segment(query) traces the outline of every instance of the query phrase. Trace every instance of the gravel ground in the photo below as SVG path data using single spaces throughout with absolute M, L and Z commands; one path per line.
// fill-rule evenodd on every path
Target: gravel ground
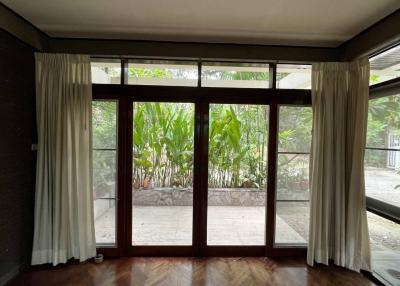
M 372 250 L 385 250 L 383 249 L 400 251 L 400 225 L 378 216 L 372 213 L 368 212 L 368 224 L 371 242 L 371 246 Z M 279 203 L 277 211 L 279 215 L 282 219 L 305 239 L 308 240 L 308 225 L 309 213 L 308 204 L 292 203 Z
M 400 225 L 380 217 L 372 213 L 368 213 L 368 220 L 369 230 L 371 242 L 371 246 L 372 250 L 381 250 L 385 249 L 400 251 Z

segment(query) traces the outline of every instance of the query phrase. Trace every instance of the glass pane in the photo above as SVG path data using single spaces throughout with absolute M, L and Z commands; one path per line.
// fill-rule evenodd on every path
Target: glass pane
M 269 64 L 244 64 L 234 63 L 236 64 L 228 63 L 204 63 L 202 66 L 201 85 L 204 87 L 231 87 L 236 88 L 269 88 Z
M 95 199 L 100 198 L 116 198 L 116 172 L 117 168 L 116 163 L 116 151 L 110 150 L 93 150 L 93 184 Z
M 268 106 L 254 105 L 237 105 L 211 104 L 210 109 L 209 141 L 208 205 L 207 245 L 265 245 L 265 213 L 267 170 L 268 115 L 269 111 Z
M 400 207 L 400 151 L 389 151 L 373 150 L 367 149 L 365 155 L 365 180 L 366 196 Z
M 278 154 L 277 184 L 277 200 L 304 200 L 308 201 L 310 197 L 309 186 L 309 155 L 297 154 Z
M 151 85 L 174 86 L 197 86 L 198 82 L 198 70 L 197 63 L 193 62 L 153 61 L 147 60 L 149 61 L 141 61 L 129 62 L 128 67 L 128 84 L 143 85 Z
M 400 149 L 400 95 L 396 95 L 370 100 L 369 101 L 368 128 L 367 133 L 367 147 L 371 147 L 395 149 Z
M 121 60 L 98 60 L 92 59 L 91 63 L 91 67 L 92 83 L 99 84 L 121 84 Z
M 380 83 L 392 79 L 400 77 L 400 44 L 399 46 L 394 47 L 371 58 L 370 59 L 370 85 Z
M 94 202 L 94 210 L 95 228 L 95 232 L 96 244 L 114 245 L 116 241 L 116 208 L 115 199 L 96 199 Z
M 94 210 L 95 226 L 96 244 L 102 244 L 113 245 L 116 241 L 116 206 L 115 202 L 116 194 L 117 159 L 116 142 L 117 133 L 116 110 L 117 103 L 110 101 L 94 101 L 92 104 L 92 117 L 93 149 L 93 188 Z
M 132 245 L 192 245 L 193 187 L 193 152 L 194 120 L 194 105 L 187 103 L 134 103 L 133 110 L 134 114 L 133 123 L 133 167 L 132 198 L 133 203 L 132 210 Z
M 309 155 L 291 154 L 278 154 L 277 185 L 276 223 L 275 242 L 278 244 L 303 244 L 307 242 L 308 236 L 309 200 L 310 196 L 309 185 Z
M 290 245 L 305 244 L 308 242 L 309 220 L 309 201 L 300 202 L 278 201 L 276 204 L 276 221 L 275 244 L 288 244 Z
M 277 66 L 276 87 L 282 89 L 311 89 L 311 65 L 305 65 L 283 64 L 278 64 Z
M 312 119 L 312 107 L 280 106 L 279 109 L 279 121 L 278 152 L 310 152 L 311 141 Z
M 117 145 L 117 102 L 109 101 L 92 101 L 92 119 L 93 149 L 116 149 Z
M 310 158 L 309 154 L 296 154 L 296 152 L 301 153 L 310 153 L 312 122 L 312 107 L 284 106 L 279 106 L 279 113 L 278 155 L 277 174 L 277 193 L 276 218 L 275 243 L 294 245 L 307 243 L 308 237 L 309 200 L 310 196 L 309 183 L 309 162 Z M 292 152 L 292 154 L 286 154 L 283 152 Z
M 372 267 L 374 272 L 393 285 L 399 285 L 400 261 L 400 225 L 395 223 L 367 211 L 368 219 L 368 224 L 370 237 L 371 249 Z

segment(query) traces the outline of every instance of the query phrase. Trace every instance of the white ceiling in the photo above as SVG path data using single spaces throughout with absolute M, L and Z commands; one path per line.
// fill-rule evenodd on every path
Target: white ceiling
M 129 39 L 231 43 L 298 45 L 311 46 L 337 46 L 383 18 L 400 7 L 400 0 L 6 0 L 5 0 L 0 1 L 30 21 L 49 35 L 59 37 L 107 38 Z

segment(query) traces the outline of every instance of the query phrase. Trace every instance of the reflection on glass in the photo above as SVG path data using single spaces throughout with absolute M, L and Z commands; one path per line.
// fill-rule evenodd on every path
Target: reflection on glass
M 275 242 L 278 244 L 305 244 L 308 240 L 309 216 L 309 201 L 310 197 L 309 184 L 309 154 L 278 154 L 277 185 L 276 223 Z
M 396 78 L 400 77 L 400 44 L 371 58 L 370 59 L 370 85 L 379 83 Z
M 309 154 L 278 154 L 277 185 L 277 200 L 303 200 L 308 201 L 310 197 L 309 190 Z
M 94 192 L 96 199 L 103 198 L 115 198 L 116 196 L 115 190 L 116 178 L 116 150 L 99 150 L 93 149 L 93 182 Z
M 371 100 L 369 100 L 369 107 L 367 137 L 365 159 L 365 177 L 366 195 L 373 198 L 396 206 L 400 206 L 400 95 L 395 95 Z M 382 148 L 387 150 L 368 149 L 370 148 Z
M 109 59 L 105 60 L 97 59 L 91 59 L 91 71 L 92 83 L 99 84 L 121 84 L 121 60 L 115 60 Z
M 297 202 L 293 201 L 283 201 L 285 200 L 276 202 L 276 222 L 275 243 L 281 245 L 285 244 L 290 245 L 303 245 L 307 244 L 308 240 L 309 222 L 309 201 L 301 201 Z
M 400 149 L 400 95 L 396 95 L 369 100 L 368 128 L 367 133 L 367 140 L 366 147 L 372 147 L 394 149 Z
M 278 64 L 277 66 L 276 87 L 283 89 L 311 89 L 311 65 L 306 65 L 284 64 Z
M 194 105 L 186 103 L 148 103 L 134 103 L 133 110 L 133 135 L 132 212 L 132 245 L 192 245 L 193 164 Z
M 278 152 L 310 152 L 311 143 L 312 115 L 312 107 L 280 106 L 279 109 L 279 123 L 278 146 Z
M 92 126 L 93 148 L 93 190 L 94 208 L 95 228 L 96 244 L 115 244 L 116 240 L 116 225 L 115 221 L 116 217 L 116 179 L 117 169 L 116 165 L 117 155 L 117 124 L 116 115 L 117 103 L 110 101 L 94 101 L 92 104 Z
M 95 199 L 94 202 L 95 231 L 96 245 L 115 245 L 116 241 L 116 199 Z
M 269 88 L 269 64 L 255 64 L 233 63 L 204 63 L 202 66 L 202 79 L 201 83 L 203 87 L 215 87 L 260 88 Z
M 291 245 L 306 244 L 308 240 L 309 216 L 309 201 L 310 197 L 309 182 L 309 169 L 312 120 L 312 111 L 311 107 L 288 106 L 279 106 L 279 113 L 278 153 L 277 164 L 277 191 L 275 243 Z
M 210 108 L 209 141 L 208 205 L 207 238 L 207 245 L 263 245 L 265 241 L 265 198 L 267 174 L 268 112 L 268 106 L 254 105 L 244 105 L 212 104 Z
M 139 61 L 138 59 L 134 61 L 130 61 L 128 65 L 128 84 L 143 85 L 151 85 L 174 86 L 197 86 L 198 82 L 198 68 L 196 63 L 192 62 L 167 61 L 145 60 Z

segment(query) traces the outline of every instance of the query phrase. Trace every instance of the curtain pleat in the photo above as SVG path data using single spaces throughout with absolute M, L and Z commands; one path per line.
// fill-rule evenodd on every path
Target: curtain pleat
M 54 265 L 65 263 L 68 259 L 73 258 L 83 261 L 95 256 L 96 248 L 95 244 L 92 187 L 91 120 L 91 103 L 92 99 L 91 84 L 90 57 L 81 55 L 55 54 L 36 53 L 36 98 L 38 138 L 34 232 L 32 264 L 52 263 Z
M 338 265 L 357 271 L 371 269 L 368 227 L 367 225 L 363 159 L 366 137 L 369 88 L 369 64 L 368 59 L 363 59 L 350 63 L 321 63 L 313 65 L 312 76 L 313 135 L 311 151 L 310 178 L 311 199 L 310 204 L 310 232 L 308 250 L 308 264 L 313 265 L 314 261 L 325 264 L 331 259 Z

